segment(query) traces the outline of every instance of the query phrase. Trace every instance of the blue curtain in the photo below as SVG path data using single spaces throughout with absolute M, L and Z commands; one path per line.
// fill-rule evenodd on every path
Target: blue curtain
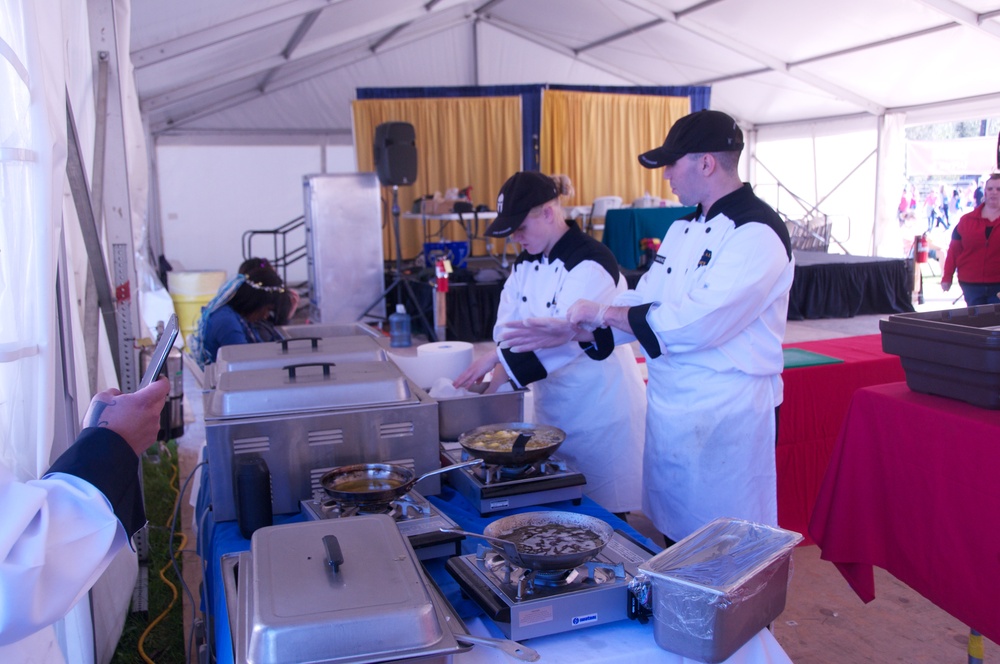
M 522 101 L 522 149 L 524 170 L 539 170 L 539 140 L 541 121 L 541 96 L 544 89 L 590 92 L 689 97 L 692 112 L 709 108 L 711 87 L 707 86 L 587 86 L 530 84 L 524 85 L 430 87 L 382 88 L 358 88 L 356 92 L 357 100 L 434 97 L 520 96 Z

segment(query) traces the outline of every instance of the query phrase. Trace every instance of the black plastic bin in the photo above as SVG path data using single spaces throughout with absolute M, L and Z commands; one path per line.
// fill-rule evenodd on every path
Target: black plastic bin
M 974 307 L 941 311 L 892 315 L 880 322 L 883 352 L 900 356 L 908 387 L 915 391 L 957 399 L 983 408 L 1000 409 L 1000 305 L 981 305 Z

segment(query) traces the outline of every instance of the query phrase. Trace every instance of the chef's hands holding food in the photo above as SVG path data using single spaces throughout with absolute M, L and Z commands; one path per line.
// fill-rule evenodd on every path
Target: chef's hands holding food
M 515 352 L 527 352 L 559 346 L 572 341 L 589 341 L 593 339 L 592 331 L 573 323 L 569 320 L 557 318 L 529 318 L 518 321 L 512 321 L 505 324 L 498 336 L 501 348 L 509 348 Z

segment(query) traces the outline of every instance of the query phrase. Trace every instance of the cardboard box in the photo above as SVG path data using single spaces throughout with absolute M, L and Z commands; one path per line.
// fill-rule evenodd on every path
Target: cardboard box
M 892 315 L 880 322 L 883 352 L 900 356 L 908 387 L 915 391 L 957 399 L 980 407 L 994 409 L 1000 408 L 1000 305 L 982 305 L 974 307 L 941 311 Z

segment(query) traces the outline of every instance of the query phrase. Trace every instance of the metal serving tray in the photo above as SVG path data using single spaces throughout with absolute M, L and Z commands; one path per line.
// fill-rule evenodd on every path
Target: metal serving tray
M 519 422 L 524 420 L 524 389 L 484 395 L 482 391 L 487 387 L 487 383 L 480 383 L 469 388 L 476 394 L 453 398 L 438 398 L 439 432 L 442 441 L 457 441 L 462 434 L 484 425 L 506 422 Z
M 217 376 L 232 371 L 281 368 L 288 365 L 323 362 L 331 363 L 387 361 L 386 352 L 372 336 L 351 336 L 327 338 L 317 337 L 302 337 L 271 342 L 224 346 L 219 349 L 216 362 L 210 365 Z
M 257 530 L 252 538 L 248 564 L 241 559 L 238 582 L 235 639 L 236 661 L 269 664 L 280 662 L 350 663 L 395 661 L 449 661 L 450 655 L 462 649 L 418 567 L 413 550 L 392 519 L 384 514 L 268 527 Z M 338 552 L 343 562 L 333 566 L 330 561 Z
M 293 365 L 289 367 L 227 372 L 219 375 L 215 390 L 209 394 L 205 406 L 205 420 L 234 417 L 257 416 L 272 413 L 287 413 L 388 404 L 401 404 L 418 402 L 405 377 L 395 365 L 389 362 L 359 362 L 339 364 L 322 363 Z
M 278 326 L 278 330 L 287 338 L 302 338 L 319 337 L 323 338 L 355 336 L 363 336 L 378 339 L 385 338 L 378 330 L 364 323 L 357 322 L 339 324 L 331 323 L 301 324 Z
M 216 521 L 236 519 L 236 504 L 233 475 L 240 459 L 250 456 L 262 458 L 270 472 L 272 513 L 281 514 L 298 512 L 300 501 L 312 499 L 321 490 L 320 477 L 332 468 L 351 464 L 383 462 L 407 465 L 420 475 L 440 467 L 437 403 L 406 379 L 391 362 L 371 362 L 330 366 L 330 376 L 323 376 L 323 367 L 298 368 L 294 380 L 282 369 L 229 372 L 221 376 L 217 389 L 205 393 L 205 427 L 213 511 Z M 440 477 L 435 475 L 420 482 L 416 488 L 423 495 L 436 495 L 440 490 Z

